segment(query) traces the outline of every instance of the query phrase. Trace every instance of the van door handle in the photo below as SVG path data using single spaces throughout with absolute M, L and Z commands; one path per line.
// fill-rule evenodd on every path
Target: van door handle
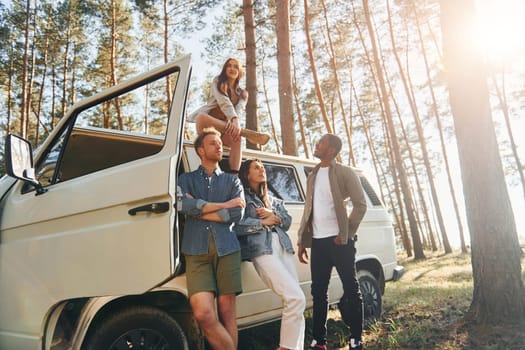
M 137 212 L 143 212 L 141 211 L 156 213 L 160 213 L 167 212 L 169 209 L 169 203 L 167 202 L 162 202 L 158 203 L 153 203 L 138 207 L 130 209 L 128 212 L 129 215 L 135 216 Z

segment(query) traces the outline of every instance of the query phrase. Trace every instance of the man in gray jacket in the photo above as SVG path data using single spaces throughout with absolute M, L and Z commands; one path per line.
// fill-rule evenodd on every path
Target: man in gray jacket
M 320 163 L 314 168 L 307 180 L 307 190 L 305 207 L 299 231 L 298 250 L 299 260 L 303 263 L 308 263 L 308 254 L 305 248 L 311 248 L 311 273 L 312 281 L 311 292 L 313 299 L 313 341 L 310 349 L 326 349 L 326 325 L 328 305 L 328 286 L 332 269 L 335 266 L 343 285 L 344 294 L 338 305 L 343 320 L 350 328 L 350 349 L 362 349 L 363 308 L 361 295 L 355 269 L 355 234 L 366 211 L 366 201 L 359 178 L 351 168 L 337 163 L 335 159 L 342 147 L 341 138 L 332 134 L 325 134 L 316 145 L 314 156 L 320 159 Z M 349 216 L 347 209 L 348 199 L 352 202 L 353 207 Z

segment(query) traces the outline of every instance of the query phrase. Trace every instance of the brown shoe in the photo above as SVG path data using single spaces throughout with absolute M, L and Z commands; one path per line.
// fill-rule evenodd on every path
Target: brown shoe
M 263 133 L 248 129 L 241 129 L 241 130 L 240 134 L 253 144 L 265 145 L 270 139 L 270 135 L 266 133 Z

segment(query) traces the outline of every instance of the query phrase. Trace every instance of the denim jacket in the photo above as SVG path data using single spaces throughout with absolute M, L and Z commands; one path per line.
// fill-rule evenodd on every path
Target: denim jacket
M 240 250 L 239 242 L 232 228 L 233 224 L 241 219 L 244 210 L 239 207 L 218 210 L 217 214 L 222 218 L 223 222 L 214 222 L 201 219 L 202 209 L 207 202 L 225 202 L 236 197 L 243 197 L 243 188 L 238 177 L 225 173 L 218 168 L 209 177 L 203 167 L 199 166 L 196 171 L 181 174 L 178 180 L 178 185 L 181 189 L 182 203 L 180 210 L 186 217 L 181 252 L 187 255 L 200 255 L 208 253 L 209 234 L 213 235 L 219 256 L 227 255 Z M 189 194 L 194 198 L 188 198 L 185 194 Z
M 250 189 L 245 189 L 245 196 L 246 206 L 243 218 L 235 225 L 235 230 L 241 246 L 241 254 L 242 260 L 250 260 L 256 257 L 267 254 L 272 254 L 272 232 L 277 232 L 280 243 L 284 250 L 290 254 L 294 254 L 293 245 L 286 231 L 290 228 L 292 218 L 287 211 L 282 200 L 277 199 L 270 196 L 270 203 L 272 208 L 276 214 L 281 220 L 281 224 L 270 227 L 266 227 L 262 225 L 262 221 L 256 212 L 256 208 L 265 207 L 260 198 Z

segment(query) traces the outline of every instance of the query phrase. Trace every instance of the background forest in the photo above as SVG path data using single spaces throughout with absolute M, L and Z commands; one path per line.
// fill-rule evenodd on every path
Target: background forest
M 443 19 L 440 15 L 440 2 L 435 0 L 295 0 L 288 1 L 148 0 L 46 0 L 6 1 L 0 2 L 0 134 L 14 133 L 30 139 L 34 146 L 39 145 L 72 104 L 105 88 L 187 53 L 193 54 L 193 77 L 188 103 L 188 112 L 202 103 L 212 76 L 217 74 L 226 58 L 233 55 L 245 62 L 245 84 L 250 93 L 245 122 L 247 127 L 271 132 L 273 138 L 262 150 L 311 158 L 314 141 L 325 132 L 341 135 L 345 144 L 341 157 L 343 163 L 365 168 L 376 179 L 381 198 L 392 211 L 400 249 L 406 256 L 425 259 L 424 249 L 450 253 L 454 247 L 467 251 L 471 243 L 464 198 L 465 177 L 461 180 L 455 125 L 449 95 L 443 45 Z M 525 42 L 519 35 L 525 28 L 519 15 L 525 8 L 519 0 L 491 1 L 476 1 L 476 16 L 468 32 L 470 36 L 463 38 L 465 45 L 478 44 L 483 64 L 483 76 L 488 88 L 488 114 L 496 139 L 505 182 L 516 218 L 523 217 L 525 192 L 524 161 L 525 155 L 523 110 L 525 105 Z M 115 118 L 103 122 L 117 123 L 127 130 L 133 130 L 139 126 Z M 525 242 L 524 222 L 517 219 L 517 234 Z M 463 5 L 441 0 L 460 12 Z M 190 124 L 187 135 L 192 137 L 194 128 Z M 477 92 L 478 85 L 463 88 Z
M 450 246 L 466 249 L 468 242 L 454 129 L 445 77 L 438 1 L 426 0 L 316 1 L 290 1 L 289 22 L 291 81 L 290 113 L 280 112 L 277 49 L 278 35 L 276 10 L 281 2 L 263 1 L 250 2 L 209 0 L 187 1 L 110 0 L 98 1 L 26 1 L 0 2 L 0 105 L 3 112 L 0 118 L 0 132 L 4 135 L 10 132 L 27 137 L 36 145 L 41 142 L 73 103 L 100 90 L 187 53 L 192 53 L 194 60 L 192 89 L 188 103 L 189 112 L 202 102 L 211 77 L 218 73 L 225 58 L 235 56 L 243 60 L 250 54 L 252 72 L 243 83 L 255 88 L 247 113 L 247 126 L 271 132 L 273 139 L 262 150 L 282 153 L 286 139 L 290 145 L 285 153 L 311 158 L 316 138 L 327 131 L 341 135 L 345 141 L 341 161 L 361 167 L 375 176 L 383 201 L 393 210 L 396 228 L 404 250 L 412 256 L 412 238 L 408 231 L 417 229 L 423 248 L 450 250 Z M 525 104 L 524 66 L 525 45 L 519 36 L 520 22 L 516 14 L 523 6 L 511 1 L 497 2 L 483 1 L 478 8 L 479 26 L 472 40 L 478 40 L 485 52 L 492 113 L 507 183 L 516 213 L 524 211 L 525 183 L 523 172 L 525 122 L 521 115 Z M 388 118 L 397 136 L 392 140 Z M 380 80 L 386 88 L 386 97 L 381 93 Z M 519 234 L 525 224 L 518 220 Z M 418 227 L 409 227 L 413 220 Z

